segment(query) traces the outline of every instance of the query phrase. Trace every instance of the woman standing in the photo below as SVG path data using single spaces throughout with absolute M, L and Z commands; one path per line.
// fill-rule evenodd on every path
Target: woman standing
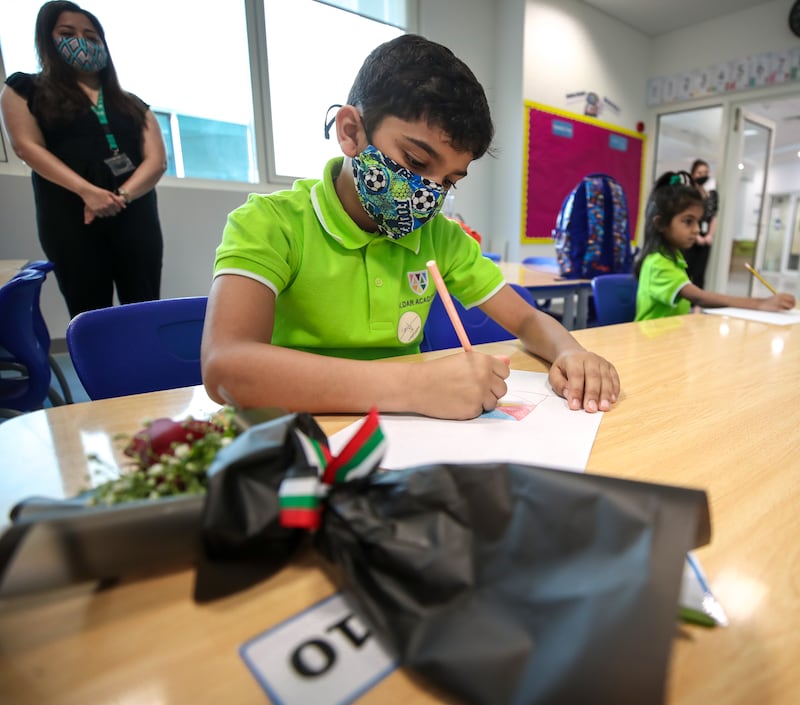
M 112 305 L 115 286 L 120 303 L 159 299 L 163 245 L 154 188 L 165 170 L 165 147 L 155 115 L 141 99 L 121 89 L 100 22 L 94 15 L 70 1 L 45 2 L 37 15 L 35 39 L 41 70 L 38 74 L 15 73 L 8 78 L 0 100 L 0 108 L 15 153 L 31 167 L 39 240 L 47 258 L 54 263 L 54 271 L 71 317 L 83 311 Z
M 710 168 L 707 162 L 701 159 L 697 159 L 693 162 L 690 173 L 692 179 L 703 197 L 704 211 L 700 223 L 700 234 L 690 248 L 684 251 L 684 255 L 687 265 L 687 273 L 691 282 L 700 289 L 705 288 L 705 274 L 717 224 L 717 215 L 719 206 L 717 190 L 706 191 L 705 186 L 709 179 Z

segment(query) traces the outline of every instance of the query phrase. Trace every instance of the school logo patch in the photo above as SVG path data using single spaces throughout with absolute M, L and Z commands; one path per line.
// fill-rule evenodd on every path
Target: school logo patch
M 408 272 L 407 274 L 409 285 L 412 292 L 418 295 L 424 294 L 428 287 L 428 270 L 420 270 L 422 271 Z

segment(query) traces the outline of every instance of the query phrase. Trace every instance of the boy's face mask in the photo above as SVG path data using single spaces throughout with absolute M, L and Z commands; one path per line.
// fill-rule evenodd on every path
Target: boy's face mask
M 104 46 L 96 42 L 83 38 L 73 37 L 63 37 L 54 40 L 57 49 L 61 57 L 66 63 L 80 71 L 89 72 L 96 72 L 105 68 L 108 60 L 108 55 Z
M 364 209 L 377 224 L 380 232 L 392 239 L 400 239 L 425 224 L 439 212 L 443 206 L 446 190 L 442 185 L 413 173 L 383 154 L 370 144 L 363 152 L 351 159 L 357 194 Z

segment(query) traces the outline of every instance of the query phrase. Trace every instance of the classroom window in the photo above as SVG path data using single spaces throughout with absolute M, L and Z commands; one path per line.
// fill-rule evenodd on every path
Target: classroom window
M 323 136 L 326 111 L 330 105 L 345 103 L 351 83 L 367 54 L 378 44 L 403 34 L 404 30 L 385 22 L 390 13 L 381 16 L 381 21 L 370 19 L 316 0 L 264 0 L 264 10 L 270 107 L 270 127 L 274 176 L 292 176 L 305 177 L 319 175 L 328 159 L 340 153 L 334 137 L 326 141 Z M 385 3 L 341 2 L 336 5 L 389 5 Z M 296 30 L 286 32 L 287 26 Z
M 168 175 L 176 177 L 250 182 L 277 181 L 318 174 L 327 159 L 339 153 L 335 143 L 323 139 L 323 121 L 328 105 L 345 102 L 351 81 L 364 58 L 378 44 L 403 33 L 409 25 L 409 0 L 243 0 L 225 3 L 197 0 L 190 5 L 152 0 L 138 0 L 135 13 L 116 0 L 94 0 L 87 7 L 102 22 L 122 87 L 140 96 L 153 110 L 163 131 L 168 155 Z M 6 75 L 18 71 L 36 73 L 39 69 L 33 44 L 35 19 L 43 0 L 18 0 L 0 9 L 0 48 Z M 248 31 L 247 18 L 258 25 L 258 31 Z

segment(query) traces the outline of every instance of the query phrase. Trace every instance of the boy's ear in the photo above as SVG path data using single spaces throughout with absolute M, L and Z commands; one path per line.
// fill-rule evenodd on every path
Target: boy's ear
M 338 109 L 336 116 L 336 135 L 341 148 L 345 156 L 350 157 L 354 157 L 365 149 L 368 143 L 362 120 L 359 112 L 357 108 L 351 105 L 344 105 Z

